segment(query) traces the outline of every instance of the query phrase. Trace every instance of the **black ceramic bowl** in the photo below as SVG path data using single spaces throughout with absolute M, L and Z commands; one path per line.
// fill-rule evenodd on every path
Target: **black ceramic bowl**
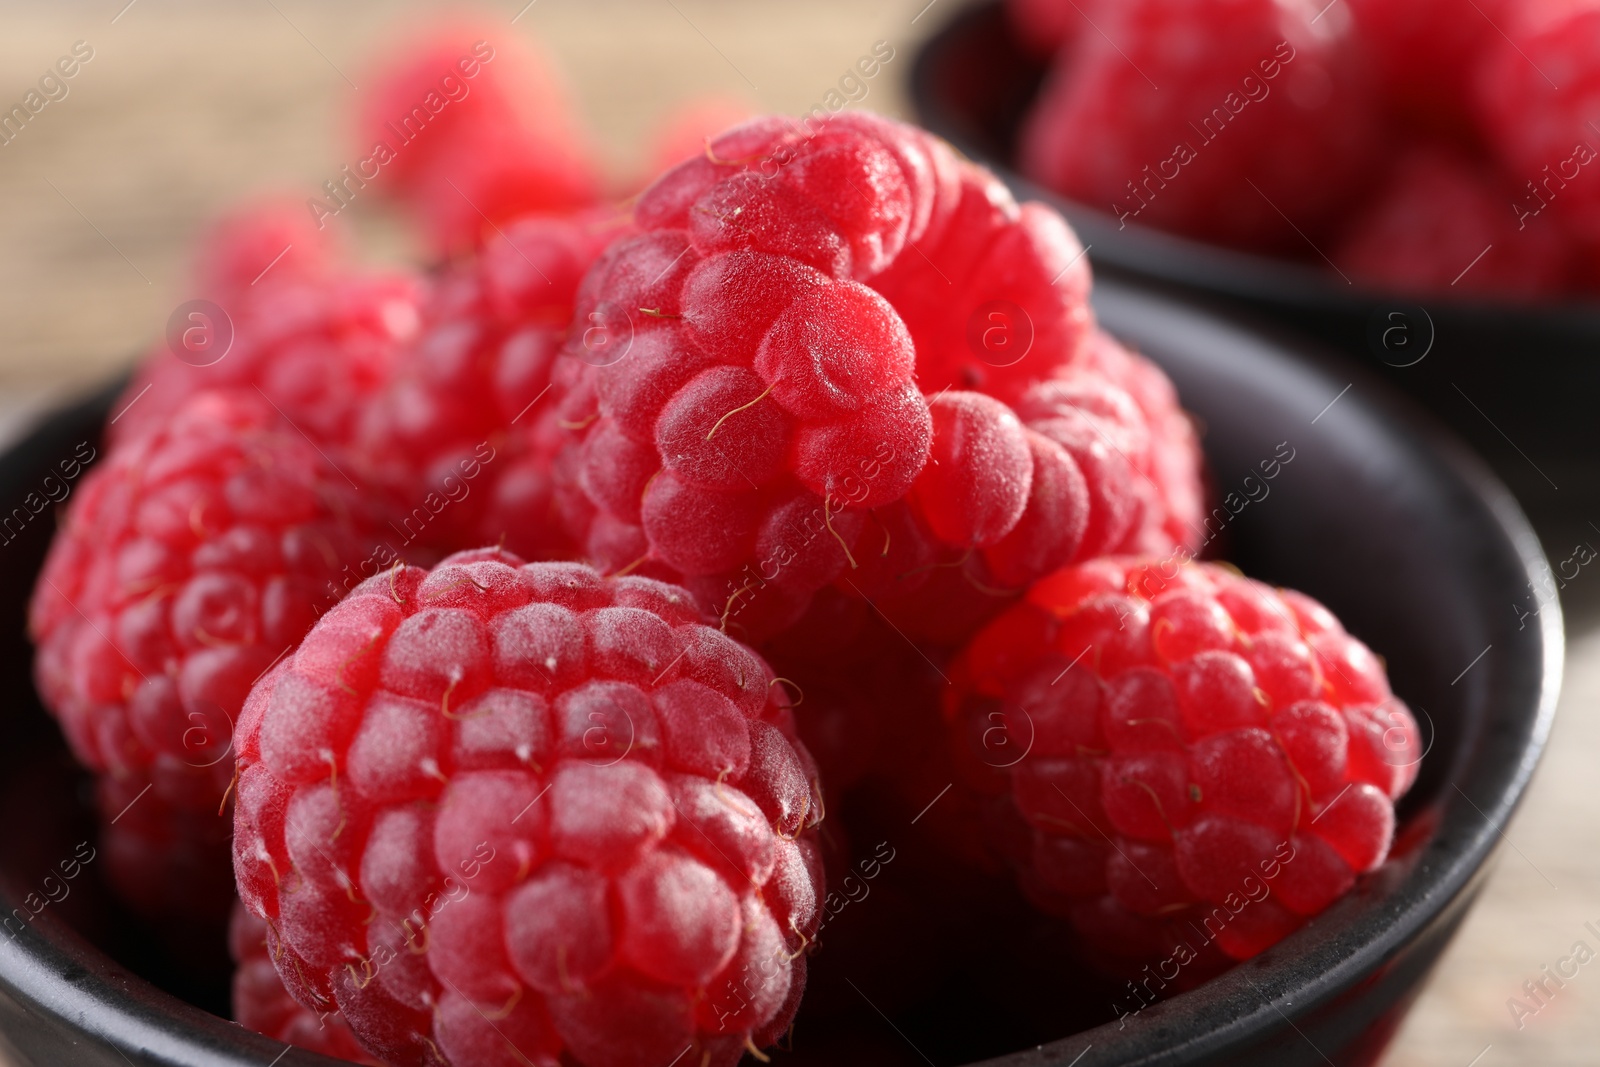
M 1416 709 L 1430 747 L 1418 782 L 1403 802 L 1395 857 L 1334 907 L 1277 947 L 1201 987 L 1150 1008 L 1119 1029 L 1109 998 L 1053 992 L 1071 962 L 1033 947 L 1022 968 L 974 970 L 971 978 L 894 1009 L 892 1024 L 861 1003 L 844 1023 L 799 1023 L 799 1051 L 786 1062 L 883 1065 L 983 1061 L 1005 1067 L 1093 1067 L 1104 1064 L 1355 1065 L 1373 1061 L 1483 886 L 1488 862 L 1536 764 L 1551 723 L 1563 658 L 1560 608 L 1530 583 L 1543 562 L 1538 543 L 1510 496 L 1479 463 L 1369 376 L 1327 367 L 1285 343 L 1247 331 L 1145 290 L 1103 281 L 1095 294 L 1103 323 L 1170 371 L 1187 406 L 1204 421 L 1207 453 L 1220 489 L 1228 489 L 1287 444 L 1294 452 L 1266 496 L 1230 519 L 1231 557 L 1254 576 L 1305 590 L 1327 602 L 1352 630 L 1386 655 L 1396 690 Z M 249 1033 L 197 1007 L 226 1011 L 224 981 L 172 968 L 162 945 L 97 894 L 91 863 L 70 896 L 0 934 L 0 1032 L 28 1064 L 307 1065 L 332 1062 Z M 26 684 L 31 653 L 22 628 L 24 605 L 54 522 L 45 512 L 0 549 L 0 655 L 14 684 L 0 763 L 0 911 L 9 916 L 90 830 L 61 742 Z M 108 402 L 104 397 L 56 416 L 0 461 L 0 504 L 22 500 L 79 441 L 95 439 Z M 993 915 L 959 913 L 949 923 L 991 931 L 1004 925 Z M 813 966 L 814 984 L 825 975 L 826 952 Z
M 1600 302 L 1539 305 L 1502 304 L 1480 298 L 1408 297 L 1368 290 L 1347 283 L 1321 265 L 1272 259 L 1178 236 L 1133 223 L 1124 228 L 1112 214 L 1036 187 L 1011 171 L 1018 128 L 1044 78 L 1046 67 L 1017 44 L 999 1 L 985 0 L 960 10 L 924 47 L 913 64 L 912 96 L 921 123 L 996 170 L 1023 198 L 1047 200 L 1063 210 L 1087 247 L 1095 269 L 1161 284 L 1234 307 L 1245 307 L 1316 336 L 1409 393 L 1479 448 L 1527 506 L 1541 513 L 1572 513 L 1592 506 L 1600 492 L 1600 478 L 1588 406 L 1600 387 Z

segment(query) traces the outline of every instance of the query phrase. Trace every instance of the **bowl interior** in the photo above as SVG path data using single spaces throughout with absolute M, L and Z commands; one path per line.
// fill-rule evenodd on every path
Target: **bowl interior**
M 1323 1041 L 1330 1010 L 1463 906 L 1532 770 L 1547 731 L 1561 672 L 1560 608 L 1529 582 L 1543 556 L 1515 504 L 1483 468 L 1370 378 L 1328 368 L 1288 345 L 1140 289 L 1102 280 L 1095 296 L 1105 326 L 1164 366 L 1200 422 L 1221 506 L 1210 521 L 1213 543 L 1249 574 L 1316 595 L 1387 659 L 1396 691 L 1417 711 L 1430 747 L 1419 781 L 1403 803 L 1396 857 L 1323 916 L 1254 961 L 1117 1025 L 1117 990 L 1076 972 L 1015 899 L 976 908 L 955 898 L 931 941 L 960 932 L 979 945 L 968 980 L 921 986 L 882 1015 L 866 1002 L 832 1015 L 802 1015 L 793 1063 L 958 1063 L 1000 1057 L 1007 1065 L 1323 1061 L 1284 1021 Z M 0 940 L 0 1032 L 44 1063 L 70 1039 L 75 1063 L 310 1064 L 331 1062 L 251 1035 L 203 1010 L 226 1012 L 224 970 L 178 966 L 171 945 L 116 908 L 96 882 L 93 864 L 67 897 Z M 0 753 L 0 812 L 11 831 L 0 836 L 0 912 L 10 913 L 56 864 L 92 833 L 83 785 L 30 688 L 18 685 L 11 698 L 8 743 Z M 27 677 L 31 655 L 23 626 L 26 600 L 55 519 L 47 510 L 0 548 L 0 655 L 13 678 Z M 109 400 L 103 397 L 56 417 L 0 462 L 0 501 L 20 500 L 81 440 L 95 440 Z M 825 953 L 812 966 L 820 1006 L 845 982 L 871 986 L 865 972 L 833 973 Z M 916 984 L 915 960 L 907 956 L 871 979 Z M 885 882 L 879 900 L 928 891 L 923 884 Z M 852 905 L 864 925 L 892 903 Z M 1249 1059 L 1262 1042 L 1288 1042 L 1265 1059 Z M 1263 461 L 1281 462 L 1276 478 L 1262 481 Z

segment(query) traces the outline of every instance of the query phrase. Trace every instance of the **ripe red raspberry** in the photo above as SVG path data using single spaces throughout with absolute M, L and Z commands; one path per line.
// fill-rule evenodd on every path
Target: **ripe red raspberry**
M 191 307 L 152 351 L 116 404 L 107 435 L 113 446 L 165 425 L 190 398 L 203 390 L 236 389 L 258 394 L 275 406 L 281 418 L 320 444 L 347 445 L 362 411 L 388 376 L 398 347 L 416 332 L 422 285 L 409 274 L 360 272 L 340 260 L 330 242 L 274 204 L 225 219 L 200 252 L 197 283 L 213 307 Z
M 605 579 L 579 564 L 529 564 L 496 549 L 455 554 L 431 571 L 403 567 L 366 582 L 323 618 L 294 653 L 255 687 L 240 725 L 234 856 L 241 898 L 274 929 L 281 951 L 273 960 L 291 993 L 306 1007 L 337 1006 L 365 1047 L 390 1063 L 554 1064 L 564 1053 L 592 1067 L 664 1065 L 693 1047 L 686 1062 L 728 1064 L 785 1032 L 797 1006 L 823 888 L 812 828 L 824 814 L 814 771 L 764 661 L 710 626 L 685 591 L 641 577 Z
M 954 202 L 953 214 L 941 228 L 930 223 L 929 232 L 870 283 L 891 302 L 910 330 L 915 346 L 918 383 L 928 394 L 951 388 L 978 390 L 1012 404 L 1034 382 L 1076 362 L 1094 326 L 1088 299 L 1091 277 L 1083 247 L 1057 211 L 1037 201 L 1018 205 L 998 178 L 983 168 L 965 162 L 949 166 L 942 143 L 933 142 L 941 202 Z
M 434 27 L 403 47 L 372 76 L 373 88 L 364 98 L 355 145 L 364 158 L 334 181 L 335 190 L 354 197 L 369 179 L 417 213 L 438 248 L 459 251 L 493 235 L 498 224 L 535 212 L 561 213 L 589 206 L 599 200 L 598 170 L 568 95 L 549 59 L 528 42 L 511 39 L 498 29 L 448 24 Z
M 567 550 L 549 499 L 550 464 L 570 435 L 555 424 L 548 395 L 552 366 L 567 337 L 576 291 L 586 269 L 624 223 L 609 211 L 564 218 L 526 217 L 510 224 L 477 253 L 444 269 L 422 307 L 423 323 L 415 338 L 399 352 L 389 382 L 364 412 L 360 448 L 368 474 L 391 494 L 400 513 L 395 534 L 403 541 L 447 548 L 498 543 L 525 555 L 546 556 Z
M 1534 3 L 1505 25 L 1506 37 L 1495 36 L 1475 74 L 1474 95 L 1480 128 L 1516 187 L 1516 213 L 1550 211 L 1583 242 L 1600 242 L 1600 136 L 1594 129 L 1593 101 L 1600 90 L 1600 8 L 1586 3 Z
M 1374 61 L 1385 103 L 1404 119 L 1436 131 L 1470 134 L 1471 121 L 1469 101 L 1473 76 L 1487 50 L 1503 40 L 1498 28 L 1515 22 L 1519 9 L 1531 6 L 1524 0 L 1473 0 L 1474 9 L 1461 10 L 1450 0 L 1410 0 L 1404 4 L 1385 0 L 1349 0 L 1357 37 L 1365 54 Z
M 110 778 L 100 805 L 108 822 L 130 804 L 118 825 L 126 838 L 150 841 L 153 868 L 167 855 L 179 869 L 191 866 L 188 844 L 205 851 L 206 831 L 182 825 L 215 823 L 233 770 L 230 748 L 234 721 L 255 678 L 299 640 L 322 607 L 337 599 L 340 567 L 360 561 L 378 524 L 361 495 L 313 444 L 281 423 L 270 405 L 252 394 L 202 393 L 180 408 L 168 424 L 116 447 L 82 480 L 45 563 L 29 609 L 38 689 L 83 765 Z M 134 898 L 162 898 L 159 886 Z
M 1006 13 L 1021 43 L 1031 52 L 1042 57 L 1047 57 L 1074 42 L 1085 32 L 1094 32 L 1085 19 L 1098 19 L 1099 3 L 1094 0 L 1081 0 L 1076 4 L 1071 0 L 1007 0 Z
M 252 914 L 240 903 L 236 902 L 229 925 L 229 948 L 236 965 L 232 986 L 234 1020 L 247 1028 L 293 1045 L 353 1063 L 378 1064 L 361 1047 L 341 1016 L 335 1012 L 319 1013 L 307 1009 L 290 996 L 272 963 L 271 928 Z
M 1414 719 L 1390 690 L 1381 661 L 1311 598 L 1251 581 L 1220 565 L 1109 558 L 1056 572 L 978 636 L 952 667 L 947 707 L 956 759 L 992 814 L 990 841 L 1001 842 L 1030 897 L 1044 910 L 1069 917 L 1093 951 L 1139 964 L 1171 955 L 1181 967 L 1215 946 L 1232 959 L 1246 959 L 1285 937 L 1384 861 L 1394 831 L 1393 803 L 1414 781 L 1422 751 Z
M 1363 65 L 1351 49 L 1348 12 L 1301 0 L 1126 0 L 1097 12 L 1101 32 L 1081 34 L 1077 47 L 1063 53 L 1023 129 L 1021 155 L 1023 171 L 1040 182 L 1124 220 L 1242 247 L 1310 253 L 1297 229 L 1314 237 L 1354 192 L 1377 146 L 1378 133 Z
M 1032 377 L 1079 359 L 1088 324 L 1086 267 L 1066 224 L 1043 208 L 1018 208 L 990 177 L 956 164 L 947 149 L 911 128 L 852 112 L 811 128 L 773 119 L 756 121 L 717 138 L 703 155 L 664 175 L 637 203 L 639 234 L 611 245 L 579 290 L 576 327 L 589 323 L 569 347 L 560 417 L 582 440 L 555 469 L 559 506 L 582 551 L 608 569 L 648 567 L 648 573 L 687 581 L 723 614 L 756 581 L 764 591 L 758 603 L 738 603 L 743 631 L 759 638 L 792 624 L 818 589 L 859 564 L 854 549 L 868 535 L 877 554 L 885 532 L 872 529 L 872 511 L 904 499 L 928 457 L 935 421 L 921 392 L 976 383 L 1002 396 L 1021 395 Z M 949 311 L 1003 298 L 1033 325 L 1031 358 L 997 360 L 966 345 L 963 322 L 949 323 Z M 1007 528 L 1031 457 L 1002 449 L 982 457 L 1008 497 L 975 533 L 987 538 Z M 933 405 L 988 427 L 1014 445 L 1016 417 L 991 396 L 946 393 Z M 964 482 L 969 497 L 986 493 L 985 465 Z M 956 502 L 940 532 L 965 537 Z M 928 286 L 956 289 L 934 301 L 921 296 Z
M 1164 555 L 1180 547 L 1194 549 L 1202 538 L 1201 454 L 1193 428 L 1164 373 L 1102 332 L 1090 339 L 1083 362 L 1029 388 L 1007 423 L 1004 413 L 983 433 L 974 411 L 996 403 L 976 394 L 948 393 L 933 406 L 950 414 L 937 420 L 932 459 L 919 476 L 906 503 L 880 510 L 854 551 L 862 567 L 841 576 L 840 583 L 870 598 L 906 635 L 948 646 L 959 645 L 1026 586 L 1063 565 L 1111 553 Z
M 1520 220 L 1511 207 L 1519 202 L 1518 194 L 1484 166 L 1442 150 L 1421 149 L 1401 159 L 1388 182 L 1371 201 L 1352 215 L 1344 242 L 1332 251 L 1333 261 L 1353 279 L 1376 287 L 1415 292 L 1452 292 L 1530 298 L 1559 294 L 1572 282 L 1573 253 L 1557 219 L 1531 215 Z

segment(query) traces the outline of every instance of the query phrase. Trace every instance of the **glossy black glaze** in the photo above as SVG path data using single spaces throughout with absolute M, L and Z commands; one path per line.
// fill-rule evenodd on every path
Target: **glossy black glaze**
M 1600 497 L 1600 446 L 1587 405 L 1600 388 L 1600 302 L 1521 306 L 1474 297 L 1400 296 L 1367 290 L 1342 280 L 1308 249 L 1305 263 L 1267 258 L 1161 232 L 1132 222 L 1124 228 L 1112 213 L 1044 191 L 1011 171 L 1017 129 L 1046 71 L 1017 45 L 997 0 L 989 0 L 961 9 L 924 47 L 913 64 L 912 98 L 921 123 L 996 170 L 1024 199 L 1043 199 L 1061 208 L 1088 247 L 1096 270 L 1172 287 L 1236 310 L 1244 308 L 1313 335 L 1419 400 L 1481 451 L 1529 509 L 1539 514 L 1589 515 Z
M 973 1010 L 1011 996 L 992 973 L 974 975 L 972 986 L 930 992 L 927 1002 L 895 1020 L 901 1032 L 940 1065 L 990 1056 L 993 1067 L 1094 1067 L 1107 1064 L 1356 1065 L 1371 1062 L 1478 893 L 1499 834 L 1527 784 L 1549 729 L 1562 665 L 1560 606 L 1531 592 L 1530 577 L 1543 562 L 1538 543 L 1509 494 L 1475 460 L 1375 380 L 1148 292 L 1104 281 L 1097 288 L 1097 309 L 1107 327 L 1166 366 L 1186 403 L 1206 424 L 1205 445 L 1218 487 L 1225 492 L 1286 444 L 1295 451 L 1266 496 L 1226 523 L 1229 556 L 1252 574 L 1317 595 L 1388 659 L 1396 690 L 1417 709 L 1432 746 L 1419 781 L 1401 808 L 1401 854 L 1315 922 L 1252 962 L 1127 1020 L 1066 1036 L 1061 1031 L 1114 1018 L 1109 1002 L 1051 1008 L 1023 1029 L 1011 1014 Z M 47 907 L 13 938 L 0 931 L 0 1034 L 32 1064 L 137 1065 L 313 1065 L 333 1062 L 255 1036 L 163 991 L 139 974 L 222 1009 L 218 984 L 191 991 L 96 891 L 91 866 L 67 901 Z M 0 653 L 13 684 L 0 768 L 6 783 L 27 785 L 22 801 L 0 807 L 0 908 L 8 913 L 87 832 L 62 744 L 26 684 L 30 652 L 21 626 L 25 601 L 54 521 L 48 511 L 0 550 Z M 54 417 L 0 461 L 0 506 L 19 502 L 79 440 L 94 439 L 110 398 L 102 397 Z M 904 1041 L 863 1007 L 860 1034 L 801 1028 L 799 1063 L 921 1063 Z M 1541 609 L 1521 627 L 1515 605 Z

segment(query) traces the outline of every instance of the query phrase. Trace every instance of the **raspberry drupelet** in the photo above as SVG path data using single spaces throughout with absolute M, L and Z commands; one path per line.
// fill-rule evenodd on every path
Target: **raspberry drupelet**
M 202 393 L 190 399 L 166 425 L 117 446 L 80 483 L 34 590 L 30 611 L 38 690 L 83 765 L 103 776 L 100 807 L 108 823 L 123 811 L 111 870 L 136 903 L 158 911 L 181 901 L 193 878 L 165 882 L 162 867 L 188 872 L 206 864 L 195 855 L 221 853 L 217 871 L 226 871 L 226 824 L 219 810 L 233 772 L 231 746 L 234 724 L 253 680 L 304 636 L 320 610 L 339 598 L 341 569 L 369 552 L 378 523 L 369 504 L 317 448 L 282 422 L 271 406 L 252 394 Z
M 682 581 L 757 641 L 795 622 L 817 590 L 840 578 L 863 587 L 862 552 L 875 555 L 910 518 L 902 502 L 914 492 L 939 523 L 926 536 L 968 548 L 1002 536 L 1019 520 L 1034 462 L 1008 403 L 1026 396 L 1033 381 L 1081 362 L 1092 327 L 1082 249 L 1059 216 L 1037 205 L 1018 206 L 999 183 L 920 131 L 869 115 L 847 114 L 815 126 L 760 119 L 713 139 L 705 153 L 662 176 L 637 202 L 638 235 L 617 241 L 602 255 L 580 288 L 570 361 L 560 368 L 560 419 L 582 442 L 556 470 L 557 505 L 581 552 L 600 566 Z M 1020 350 L 969 345 L 966 319 L 996 304 L 1031 340 Z M 945 464 L 923 490 L 912 489 L 931 457 Z M 969 505 L 985 511 L 976 527 L 963 518 Z
M 604 578 L 579 563 L 527 563 L 498 549 L 454 554 L 431 571 L 403 567 L 369 580 L 321 619 L 297 650 L 254 687 L 240 726 L 234 858 L 241 899 L 270 926 L 276 967 L 295 999 L 318 1012 L 336 1005 L 366 1050 L 393 1064 L 555 1064 L 573 1059 L 590 1067 L 651 1067 L 695 1048 L 687 1062 L 727 1065 L 782 1036 L 797 1009 L 824 886 L 813 829 L 824 813 L 813 762 L 794 737 L 785 694 L 759 656 L 711 626 L 685 590 L 641 577 Z
M 350 445 L 361 414 L 387 379 L 400 347 L 416 333 L 425 287 L 420 278 L 404 272 L 360 270 L 344 259 L 333 231 L 320 232 L 305 219 L 305 210 L 268 201 L 223 218 L 207 237 L 197 259 L 196 284 L 213 306 L 191 309 L 152 350 L 117 403 L 107 436 L 113 446 L 165 425 L 192 395 L 205 390 L 239 389 L 272 403 L 280 418 L 321 445 Z
M 475 253 L 443 268 L 422 308 L 422 325 L 415 338 L 398 353 L 391 376 L 364 412 L 359 447 L 363 468 L 391 497 L 399 514 L 397 536 L 408 541 L 444 549 L 496 543 L 533 558 L 570 553 L 551 506 L 550 465 L 570 435 L 556 425 L 549 395 L 552 367 L 567 339 L 576 291 L 586 269 L 626 224 L 613 212 L 599 210 L 565 218 L 529 216 L 509 223 Z
M 309 1010 L 289 995 L 271 960 L 270 927 L 236 900 L 229 924 L 229 949 L 236 966 L 232 983 L 233 1018 L 242 1026 L 284 1042 L 342 1060 L 368 1064 L 378 1064 L 362 1049 L 342 1017 L 331 1011 L 320 1013 Z
M 1275 590 L 1220 565 L 1108 557 L 1063 570 L 1035 585 L 1027 597 L 978 635 L 953 665 L 946 709 L 955 758 L 1028 895 L 1045 911 L 1069 918 L 1096 957 L 1134 967 L 1165 956 L 1243 960 L 1274 944 L 1348 891 L 1358 876 L 1383 864 L 1394 832 L 1394 803 L 1415 779 L 1422 750 L 1415 720 L 1389 688 L 1382 662 L 1320 605 L 1299 593 Z

